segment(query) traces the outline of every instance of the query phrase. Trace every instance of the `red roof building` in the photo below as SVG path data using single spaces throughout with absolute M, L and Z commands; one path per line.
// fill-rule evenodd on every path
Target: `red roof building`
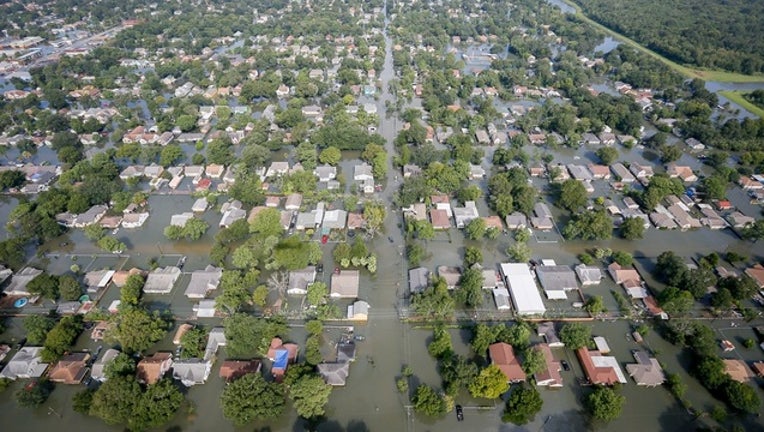
M 500 370 L 504 373 L 509 383 L 522 382 L 526 380 L 526 375 L 514 354 L 513 347 L 506 343 L 501 342 L 490 345 L 488 350 L 491 361 L 491 364 L 498 366 Z

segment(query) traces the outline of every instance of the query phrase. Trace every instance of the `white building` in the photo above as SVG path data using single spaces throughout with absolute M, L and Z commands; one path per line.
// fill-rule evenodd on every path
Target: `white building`
M 523 263 L 501 263 L 500 268 L 503 275 L 516 311 L 520 315 L 543 315 L 546 311 L 542 298 L 537 287 L 533 276 L 527 264 Z

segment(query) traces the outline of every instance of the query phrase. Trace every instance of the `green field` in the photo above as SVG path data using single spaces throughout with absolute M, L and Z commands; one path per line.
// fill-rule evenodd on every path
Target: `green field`
M 752 103 L 746 99 L 744 97 L 745 92 L 739 91 L 728 91 L 719 91 L 718 93 L 744 109 L 757 116 L 764 119 L 764 109 Z
M 668 59 L 652 50 L 645 47 L 636 41 L 610 29 L 586 16 L 579 5 L 570 0 L 562 0 L 567 4 L 576 9 L 576 14 L 580 19 L 627 44 L 661 61 L 679 73 L 689 78 L 698 78 L 708 81 L 739 83 L 753 83 L 764 82 L 764 76 L 754 75 L 748 75 L 732 72 L 713 70 L 702 70 L 681 65 Z

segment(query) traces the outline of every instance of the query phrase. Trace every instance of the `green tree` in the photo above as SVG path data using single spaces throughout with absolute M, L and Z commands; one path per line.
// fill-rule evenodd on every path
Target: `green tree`
M 112 326 L 107 333 L 107 338 L 118 343 L 124 351 L 129 353 L 142 352 L 164 337 L 168 329 L 168 324 L 157 311 L 151 313 L 139 307 L 123 307 L 117 314 L 113 316 Z
M 625 397 L 616 392 L 614 389 L 607 387 L 597 387 L 593 392 L 586 396 L 585 401 L 585 405 L 588 411 L 592 416 L 596 420 L 607 422 L 614 420 L 620 416 L 625 401 Z
M 382 229 L 386 215 L 386 207 L 380 202 L 372 201 L 364 203 L 364 209 L 363 214 L 365 223 L 364 229 L 372 238 Z
M 114 359 L 105 366 L 104 371 L 106 377 L 110 380 L 119 377 L 130 377 L 134 376 L 136 369 L 136 362 L 134 358 L 127 354 L 120 352 Z
M 206 346 L 208 334 L 203 328 L 196 327 L 189 330 L 181 336 L 180 343 L 183 349 L 182 354 L 183 358 L 201 358 L 204 354 Z
M 752 414 L 759 412 L 761 401 L 755 389 L 748 385 L 729 379 L 724 387 L 724 395 L 731 406 L 735 409 L 741 412 Z
M 600 160 L 603 165 L 610 165 L 618 159 L 619 153 L 615 148 L 611 147 L 600 147 L 595 153 Z
M 484 299 L 482 290 L 483 280 L 482 271 L 478 268 L 469 268 L 465 269 L 460 278 L 459 289 L 456 296 L 468 307 L 478 307 L 482 305 Z
M 506 252 L 510 259 L 514 262 L 526 262 L 530 260 L 531 256 L 531 249 L 526 243 L 516 242 L 508 248 Z
M 58 277 L 47 273 L 42 273 L 30 281 L 27 285 L 27 290 L 34 295 L 39 295 L 48 299 L 55 300 L 59 298 L 58 281 Z
M 444 398 L 438 394 L 435 390 L 425 384 L 421 384 L 416 390 L 412 400 L 415 412 L 427 415 L 427 416 L 436 417 L 440 416 L 446 413 L 447 407 Z
M 23 407 L 30 408 L 36 408 L 42 405 L 48 398 L 53 389 L 53 384 L 46 380 L 40 380 L 38 381 L 34 381 L 17 390 L 14 396 L 18 404 Z
M 103 383 L 98 389 L 93 396 L 90 410 L 90 414 L 101 419 L 108 424 L 113 425 L 128 424 L 137 411 L 137 407 L 142 395 L 141 387 L 134 377 L 130 376 L 124 377 L 112 377 Z
M 256 353 L 265 353 L 272 338 L 281 335 L 288 334 L 288 328 L 284 320 L 280 318 L 272 318 L 268 319 L 255 317 L 244 313 L 236 313 L 223 320 L 225 334 L 227 341 L 226 350 L 228 354 L 233 357 L 241 357 L 250 356 Z
M 202 237 L 209 227 L 208 223 L 202 219 L 194 217 L 187 221 L 183 228 L 183 233 L 186 238 L 192 241 L 197 240 Z
M 477 218 L 470 221 L 464 226 L 465 234 L 469 239 L 474 240 L 478 240 L 484 237 L 486 230 L 486 226 L 485 221 L 481 218 Z
M 636 217 L 632 217 L 624 220 L 620 227 L 620 231 L 621 237 L 627 240 L 633 240 L 640 239 L 643 237 L 645 229 L 644 226 L 644 221 L 640 218 Z
M 250 225 L 250 232 L 259 234 L 264 237 L 277 236 L 283 232 L 283 227 L 281 223 L 281 216 L 279 210 L 272 208 L 266 208 L 258 213 Z
M 120 295 L 121 305 L 126 306 L 136 306 L 139 304 L 144 284 L 144 279 L 142 275 L 138 274 L 133 274 L 128 277 L 124 285 L 120 290 Z
M 633 264 L 633 257 L 630 253 L 623 251 L 615 251 L 612 255 L 613 260 L 618 264 L 623 267 L 631 267 Z
M 43 344 L 44 348 L 41 355 L 44 362 L 51 362 L 56 360 L 62 355 L 69 350 L 76 340 L 83 328 L 81 316 L 66 316 L 61 319 L 48 333 Z
M 67 274 L 59 277 L 59 285 L 58 287 L 60 295 L 64 300 L 70 301 L 77 300 L 82 294 L 82 288 L 80 284 L 77 279 L 72 276 Z
M 442 358 L 449 357 L 453 350 L 451 336 L 447 329 L 444 326 L 440 325 L 433 330 L 433 339 L 428 345 L 428 351 L 431 356 L 437 359 Z
M 538 391 L 532 387 L 522 385 L 511 392 L 510 396 L 506 403 L 504 412 L 502 416 L 502 421 L 506 423 L 512 423 L 518 425 L 523 425 L 533 421 L 536 415 L 542 409 L 543 401 Z
M 470 394 L 474 397 L 478 397 L 490 399 L 495 399 L 499 397 L 509 389 L 509 385 L 506 377 L 499 367 L 495 365 L 489 365 L 481 371 L 469 385 Z
M 320 348 L 320 337 L 316 335 L 310 335 L 306 341 L 305 350 L 305 359 L 306 363 L 315 366 L 323 361 L 323 357 Z
M 221 403 L 224 416 L 238 426 L 243 426 L 255 420 L 264 420 L 277 418 L 283 413 L 286 406 L 283 386 L 279 384 L 266 382 L 260 374 L 247 374 L 226 386 L 221 396 Z
M 83 390 L 78 392 L 73 396 L 72 401 L 72 407 L 75 412 L 85 415 L 89 415 L 90 408 L 95 390 L 87 388 Z
M 268 294 L 269 292 L 267 286 L 263 285 L 258 285 L 255 289 L 252 295 L 252 300 L 253 304 L 259 307 L 264 307 L 267 303 Z
M 485 324 L 479 322 L 473 329 L 473 336 L 471 342 L 471 347 L 474 353 L 482 358 L 486 358 L 489 345 L 496 341 L 496 335 L 493 329 Z
M 560 189 L 559 196 L 557 204 L 561 207 L 573 212 L 586 205 L 588 198 L 586 190 L 582 182 L 572 179 L 568 179 L 561 184 Z
M 26 332 L 27 342 L 32 345 L 39 345 L 44 342 L 48 333 L 56 324 L 55 319 L 41 315 L 30 315 L 24 318 L 23 325 Z
M 533 375 L 541 371 L 545 366 L 545 358 L 542 352 L 534 347 L 524 349 L 524 353 L 522 367 L 524 372 L 528 375 Z
M 424 292 L 415 294 L 412 299 L 412 309 L 417 316 L 427 319 L 442 320 L 449 319 L 454 314 L 455 303 L 453 298 L 450 294 L 444 280 L 441 277 L 434 282 L 432 289 L 425 290 Z
M 87 225 L 84 229 L 85 236 L 92 241 L 97 241 L 101 239 L 104 235 L 105 229 L 97 223 L 92 223 L 94 224 Z
M 612 237 L 613 226 L 612 221 L 604 210 L 599 209 L 597 210 L 588 210 L 574 214 L 570 221 L 563 230 L 563 235 L 567 238 L 572 239 L 579 238 L 583 240 L 606 240 Z
M 307 300 L 310 305 L 315 306 L 325 303 L 329 295 L 329 290 L 325 282 L 318 281 L 311 284 L 307 287 Z
M 482 264 L 483 260 L 483 256 L 481 248 L 471 246 L 467 246 L 465 249 L 464 262 L 465 266 L 470 267 L 475 264 Z
M 319 320 L 311 320 L 306 323 L 305 327 L 307 332 L 311 335 L 321 335 L 323 331 L 323 323 Z
M 589 297 L 584 305 L 584 309 L 591 315 L 595 316 L 601 313 L 605 312 L 604 302 L 602 296 L 597 295 Z
M 560 332 L 560 338 L 567 348 L 574 350 L 587 346 L 591 338 L 591 328 L 580 323 L 566 323 L 562 328 Z
M 169 144 L 163 148 L 160 154 L 159 164 L 166 168 L 173 165 L 184 158 L 185 154 L 180 145 L 176 144 Z
M 326 148 L 321 152 L 319 156 L 319 160 L 322 164 L 335 165 L 341 160 L 342 156 L 341 152 L 337 147 L 331 146 Z
M 289 388 L 289 395 L 293 402 L 295 409 L 300 416 L 304 418 L 315 418 L 323 415 L 332 390 L 331 386 L 326 384 L 321 377 L 313 375 L 305 375 L 300 378 L 293 384 Z
M 173 418 L 184 401 L 184 397 L 172 380 L 168 379 L 163 379 L 155 384 L 147 386 L 140 399 L 137 408 L 128 424 L 133 429 L 140 430 L 158 427 L 166 423 Z

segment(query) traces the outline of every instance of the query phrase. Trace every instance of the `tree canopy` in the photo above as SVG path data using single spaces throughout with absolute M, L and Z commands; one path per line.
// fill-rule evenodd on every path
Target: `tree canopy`
M 489 365 L 478 373 L 478 374 L 469 385 L 470 394 L 474 397 L 480 397 L 490 399 L 494 399 L 499 397 L 509 389 L 507 378 L 498 366 L 494 365 Z
M 314 375 L 304 375 L 295 381 L 289 388 L 289 396 L 292 400 L 298 415 L 304 418 L 312 418 L 320 416 L 324 414 L 324 410 L 332 390 L 331 386 L 326 384 L 321 377 Z
M 538 391 L 532 387 L 523 385 L 514 389 L 506 403 L 504 412 L 502 416 L 502 421 L 512 423 L 518 425 L 524 425 L 534 420 L 535 415 L 542 409 L 543 401 Z
M 243 426 L 255 420 L 264 420 L 276 418 L 283 413 L 286 405 L 284 390 L 281 384 L 266 382 L 260 374 L 247 374 L 224 387 L 221 397 L 221 403 L 224 416 L 238 426 Z
M 594 419 L 605 422 L 609 422 L 619 417 L 626 399 L 625 397 L 612 388 L 608 387 L 597 387 L 593 392 L 586 396 L 585 401 L 585 406 Z

